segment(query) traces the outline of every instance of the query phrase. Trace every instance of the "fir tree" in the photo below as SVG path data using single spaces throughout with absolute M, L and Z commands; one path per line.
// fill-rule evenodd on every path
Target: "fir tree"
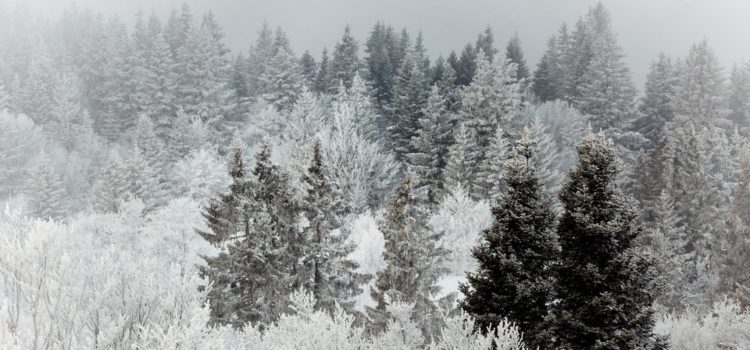
M 433 85 L 425 107 L 422 112 L 424 116 L 419 121 L 419 129 L 411 141 L 414 151 L 407 156 L 410 168 L 415 174 L 415 191 L 420 199 L 425 199 L 430 203 L 435 203 L 444 191 L 442 180 L 442 172 L 446 165 L 451 128 L 445 106 L 445 101 L 441 95 L 437 85 Z
M 467 86 L 471 83 L 474 76 L 477 65 L 476 60 L 477 56 L 477 52 L 471 44 L 467 44 L 461 54 L 454 69 L 456 73 L 456 84 L 459 86 Z
M 392 302 L 414 303 L 412 319 L 420 325 L 426 334 L 435 334 L 439 320 L 436 314 L 437 306 L 433 299 L 439 288 L 436 283 L 443 272 L 440 262 L 444 252 L 436 246 L 438 236 L 429 231 L 427 223 L 427 211 L 419 205 L 417 200 L 412 194 L 412 183 L 410 175 L 406 175 L 389 200 L 385 215 L 377 224 L 385 239 L 385 249 L 383 256 L 386 265 L 385 269 L 377 273 L 375 287 L 370 294 L 377 304 L 374 308 L 368 308 L 368 313 L 372 322 L 372 329 L 377 332 L 384 330 L 389 317 L 387 307 Z
M 340 42 L 336 44 L 330 66 L 330 71 L 331 83 L 337 84 L 342 80 L 347 88 L 351 86 L 352 80 L 359 69 L 358 44 L 351 34 L 351 29 L 348 24 L 345 28 L 344 34 Z M 335 91 L 337 85 L 328 86 L 328 91 Z
M 475 177 L 476 167 L 480 162 L 480 155 L 478 147 L 476 143 L 476 135 L 473 129 L 468 128 L 462 123 L 458 127 L 455 133 L 455 142 L 448 148 L 448 156 L 445 168 L 443 172 L 443 188 L 451 189 L 458 186 L 469 189 L 475 188 Z M 476 199 L 479 196 L 472 193 L 472 198 Z
M 663 348 L 663 341 L 653 334 L 654 319 L 652 304 L 658 293 L 654 290 L 655 271 L 652 258 L 634 245 L 641 232 L 635 221 L 636 213 L 615 183 L 618 168 L 616 156 L 605 138 L 601 135 L 588 137 L 578 148 L 579 164 L 569 174 L 560 194 L 564 209 L 557 231 L 562 249 L 556 275 L 556 296 L 559 300 L 551 315 L 555 336 L 555 347 L 571 349 L 642 349 Z
M 670 59 L 661 53 L 656 60 L 651 64 L 647 78 L 644 91 L 644 95 L 641 99 L 639 110 L 642 116 L 633 124 L 634 128 L 642 134 L 650 141 L 653 149 L 660 142 L 665 124 L 672 121 L 674 114 L 672 107 L 672 102 L 675 85 L 675 73 Z
M 309 88 L 313 88 L 316 79 L 318 67 L 313 56 L 308 52 L 310 51 L 305 51 L 299 60 L 299 64 L 302 76 L 304 79 L 304 85 Z
M 514 78 L 516 82 L 525 82 L 529 79 L 530 75 L 523 52 L 521 48 L 521 43 L 517 33 L 515 33 L 508 43 L 505 53 L 505 57 L 512 63 L 516 65 L 516 74 Z
M 581 77 L 576 88 L 580 95 L 574 98 L 574 104 L 582 112 L 594 116 L 591 120 L 594 131 L 605 130 L 620 132 L 631 125 L 633 115 L 635 90 L 631 80 L 629 71 L 623 60 L 623 55 L 612 30 L 608 12 L 599 4 L 590 15 L 590 25 L 594 27 L 596 35 L 590 46 L 591 56 L 585 72 Z
M 750 63 L 743 63 L 739 65 L 735 64 L 731 70 L 729 82 L 727 104 L 729 109 L 729 113 L 728 117 L 735 127 L 739 128 L 744 135 L 750 135 Z
M 318 141 L 313 147 L 312 160 L 304 178 L 308 191 L 303 204 L 303 209 L 310 224 L 305 229 L 304 235 L 306 240 L 304 255 L 305 273 L 302 285 L 313 293 L 317 301 L 317 307 L 328 312 L 333 312 L 337 303 L 351 312 L 353 305 L 351 298 L 361 293 L 360 285 L 368 280 L 369 276 L 363 275 L 355 272 L 359 265 L 346 257 L 356 248 L 347 239 L 342 228 L 342 206 L 341 199 L 331 187 L 326 179 L 320 146 Z M 339 232 L 333 231 L 339 228 Z
M 744 306 L 750 306 L 750 274 L 746 268 L 750 262 L 750 224 L 750 163 L 746 159 L 742 165 L 742 178 L 735 190 L 734 197 L 726 228 L 721 238 L 717 253 L 718 257 L 718 282 L 716 288 L 717 293 L 727 296 L 736 300 Z
M 534 73 L 531 89 L 538 99 L 544 102 L 560 98 L 563 88 L 564 73 L 563 72 L 561 52 L 557 38 L 554 36 L 547 41 L 547 45 Z
M 413 152 L 411 140 L 417 133 L 419 126 L 419 121 L 422 116 L 422 109 L 427 97 L 424 87 L 427 79 L 424 75 L 419 61 L 419 57 L 414 49 L 409 49 L 404 58 L 395 78 L 395 85 L 393 91 L 393 96 L 391 116 L 388 127 L 394 147 L 398 159 L 402 159 L 408 154 Z
M 468 283 L 459 286 L 465 297 L 460 306 L 475 318 L 481 329 L 495 327 L 506 319 L 516 324 L 523 333 L 525 344 L 531 348 L 546 347 L 550 340 L 546 331 L 545 319 L 548 314 L 548 305 L 553 299 L 553 283 L 552 268 L 555 263 L 556 248 L 554 230 L 555 217 L 534 165 L 534 147 L 529 143 L 519 143 L 512 158 L 504 170 L 503 181 L 508 192 L 493 210 L 494 224 L 490 229 L 483 231 L 483 242 L 472 252 L 479 263 L 478 271 L 467 275 Z
M 476 193 L 481 193 L 481 197 L 489 199 L 493 203 L 498 202 L 505 192 L 505 183 L 503 179 L 504 170 L 509 157 L 509 153 L 510 147 L 504 130 L 499 126 L 495 132 L 488 149 L 486 151 L 485 157 L 480 164 L 477 176 L 475 190 Z
M 475 48 L 478 51 L 482 50 L 487 57 L 489 61 L 493 61 L 495 55 L 498 51 L 494 46 L 494 36 L 491 27 L 487 26 L 483 32 L 478 35 Z
M 724 83 L 721 67 L 716 56 L 706 40 L 692 45 L 688 55 L 677 68 L 677 80 L 672 107 L 676 117 L 681 121 L 690 120 L 702 125 L 709 125 L 726 126 L 725 111 L 723 107 Z
M 396 69 L 394 62 L 395 58 L 391 56 L 395 54 L 396 39 L 392 27 L 386 25 L 381 22 L 377 22 L 374 26 L 366 43 L 365 51 L 367 55 L 365 62 L 367 66 L 368 74 L 368 80 L 372 83 L 374 101 L 377 109 L 381 114 L 385 112 L 392 98 L 392 91 Z
M 324 46 L 322 53 L 321 60 L 319 65 L 314 87 L 316 91 L 320 93 L 327 92 L 332 83 L 329 60 L 328 55 L 328 50 Z
M 235 221 L 232 216 L 219 214 L 219 218 L 227 220 L 231 242 L 224 242 L 221 231 L 215 231 L 203 237 L 221 249 L 218 255 L 204 258 L 206 265 L 201 267 L 201 275 L 213 285 L 208 297 L 211 307 L 212 322 L 240 327 L 249 322 L 263 327 L 273 321 L 283 312 L 287 310 L 287 295 L 299 287 L 297 277 L 301 271 L 302 239 L 297 229 L 295 205 L 290 200 L 286 175 L 275 165 L 270 162 L 270 151 L 265 145 L 257 156 L 252 178 L 242 181 L 244 194 L 236 207 L 240 219 Z M 242 178 L 242 163 L 239 159 L 235 164 L 233 178 Z M 242 153 L 234 152 L 240 159 Z
M 45 152 L 42 152 L 39 158 L 38 163 L 31 175 L 31 191 L 30 195 L 31 203 L 30 208 L 34 216 L 45 219 L 59 219 L 65 216 L 66 212 L 65 194 L 65 190 L 59 178 L 55 173 L 51 166 L 50 161 Z
M 118 154 L 115 150 L 111 150 L 104 166 L 100 172 L 97 180 L 94 185 L 92 203 L 94 210 L 104 213 L 109 212 L 117 212 L 119 201 L 123 199 L 124 194 L 127 189 L 127 185 L 125 181 L 125 168 Z

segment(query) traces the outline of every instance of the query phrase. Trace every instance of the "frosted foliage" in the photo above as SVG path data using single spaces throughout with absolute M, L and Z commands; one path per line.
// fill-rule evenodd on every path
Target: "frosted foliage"
M 211 152 L 205 149 L 202 149 L 192 152 L 184 159 L 177 162 L 172 169 L 172 179 L 177 182 L 177 190 L 178 194 L 189 196 L 200 203 L 204 203 L 209 199 L 226 188 L 229 182 L 229 177 L 227 173 L 224 169 L 224 162 Z
M 374 275 L 385 267 L 385 263 L 383 257 L 383 253 L 385 249 L 385 242 L 384 237 L 378 228 L 376 219 L 370 212 L 365 212 L 352 219 L 346 224 L 346 228 L 350 233 L 348 237 L 349 242 L 355 244 L 356 249 L 349 254 L 348 258 L 355 262 L 360 266 L 357 272 Z M 355 305 L 358 310 L 364 310 L 365 305 L 370 306 L 374 305 L 370 296 L 370 290 L 374 285 L 374 280 L 372 280 L 363 288 L 363 291 L 356 299 Z
M 700 312 L 691 309 L 680 315 L 664 315 L 656 322 L 655 333 L 669 336 L 671 349 L 692 350 L 720 348 L 733 349 L 750 349 L 750 315 L 738 304 L 730 300 L 723 300 L 714 304 L 713 309 L 705 312 Z
M 452 274 L 461 275 L 468 271 L 475 271 L 476 262 L 472 255 L 472 249 L 481 241 L 481 232 L 491 226 L 493 220 L 489 204 L 485 201 L 475 201 L 471 199 L 465 189 L 459 186 L 453 188 L 442 200 L 437 210 L 431 217 L 429 223 L 433 231 L 443 233 L 440 242 L 441 246 L 447 250 L 448 254 L 445 264 Z

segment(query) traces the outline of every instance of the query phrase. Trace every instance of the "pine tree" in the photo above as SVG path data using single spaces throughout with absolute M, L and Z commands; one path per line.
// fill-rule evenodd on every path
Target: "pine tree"
M 653 334 L 654 318 L 652 304 L 657 295 L 653 285 L 656 276 L 652 258 L 634 244 L 642 232 L 635 222 L 636 213 L 614 182 L 618 169 L 616 155 L 602 134 L 598 136 L 590 136 L 578 147 L 579 163 L 569 174 L 560 194 L 564 209 L 557 231 L 561 246 L 561 257 L 556 270 L 556 297 L 560 301 L 555 307 L 550 318 L 554 326 L 555 347 L 571 349 L 641 349 L 664 348 L 663 340 Z
M 115 150 L 110 150 L 107 160 L 104 166 L 101 170 L 93 189 L 93 197 L 91 201 L 94 210 L 104 213 L 111 212 L 117 212 L 119 201 L 123 199 L 124 195 L 127 190 L 127 185 L 125 177 L 125 168 L 118 154 Z
M 530 73 L 525 60 L 523 52 L 521 48 L 521 43 L 517 33 L 515 33 L 508 43 L 505 53 L 505 57 L 512 63 L 516 65 L 516 74 L 514 78 L 516 82 L 524 83 L 530 78 Z
M 473 129 L 467 128 L 462 122 L 454 134 L 455 142 L 448 148 L 448 156 L 445 168 L 443 172 L 443 188 L 451 189 L 460 186 L 467 189 L 471 189 L 475 188 L 476 175 L 475 174 L 475 167 L 479 164 L 481 159 L 478 147 L 476 143 L 476 135 Z M 476 199 L 480 196 L 472 193 L 472 198 Z
M 32 214 L 37 217 L 45 219 L 58 219 L 62 218 L 66 215 L 65 190 L 59 178 L 55 173 L 51 166 L 50 161 L 45 152 L 42 151 L 36 167 L 31 175 L 31 189 L 30 193 L 31 207 Z
M 445 101 L 442 96 L 437 85 L 433 85 L 425 107 L 422 112 L 423 116 L 419 121 L 419 128 L 416 135 L 412 137 L 411 141 L 414 152 L 407 155 L 409 166 L 415 176 L 415 191 L 418 197 L 434 204 L 444 191 L 442 180 L 442 172 L 446 165 L 451 127 L 445 105 Z
M 345 28 L 344 34 L 340 42 L 336 44 L 330 66 L 330 71 L 331 83 L 336 84 L 328 87 L 328 91 L 335 91 L 339 81 L 343 81 L 347 88 L 351 86 L 352 80 L 359 69 L 358 48 L 358 44 L 351 34 L 351 28 L 348 24 Z
M 656 60 L 652 62 L 648 73 L 644 91 L 644 95 L 641 99 L 639 110 L 642 116 L 634 123 L 634 129 L 643 134 L 651 143 L 653 149 L 657 144 L 662 138 L 662 133 L 663 129 L 667 123 L 672 121 L 674 114 L 672 107 L 672 101 L 676 82 L 675 77 L 674 68 L 669 58 L 661 53 Z
M 385 269 L 377 273 L 375 287 L 371 292 L 371 296 L 377 303 L 376 307 L 367 309 L 372 323 L 372 328 L 376 333 L 384 330 L 389 317 L 387 307 L 392 302 L 414 303 L 412 318 L 427 334 L 435 334 L 439 320 L 436 314 L 438 306 L 432 301 L 439 288 L 436 283 L 443 272 L 440 262 L 444 252 L 436 246 L 438 236 L 429 231 L 427 223 L 427 211 L 419 205 L 417 200 L 412 194 L 412 183 L 410 175 L 406 175 L 390 198 L 385 215 L 377 224 L 385 239 L 385 249 L 383 256 L 386 265 Z
M 498 202 L 505 192 L 505 183 L 503 179 L 504 169 L 509 158 L 509 153 L 510 147 L 507 136 L 502 128 L 498 127 L 495 132 L 494 136 L 486 152 L 485 157 L 480 164 L 476 180 L 476 184 L 474 192 L 481 193 L 481 196 L 488 199 L 494 203 Z
M 312 153 L 312 160 L 303 181 L 307 184 L 308 192 L 302 206 L 309 222 L 303 234 L 306 240 L 304 256 L 305 271 L 303 285 L 306 289 L 310 290 L 317 300 L 317 307 L 328 312 L 333 312 L 337 304 L 350 311 L 354 305 L 351 298 L 363 292 L 359 286 L 367 281 L 370 277 L 355 272 L 359 265 L 346 257 L 356 248 L 348 240 L 342 229 L 342 206 L 341 199 L 331 187 L 326 178 L 321 152 L 320 143 L 316 141 Z M 339 232 L 333 231 L 339 228 Z
M 557 252 L 554 231 L 555 218 L 548 198 L 545 194 L 533 161 L 535 149 L 527 143 L 519 143 L 515 150 L 513 159 L 505 166 L 503 180 L 508 192 L 493 210 L 494 224 L 490 229 L 483 231 L 483 242 L 472 251 L 479 264 L 478 270 L 467 275 L 468 283 L 459 286 L 466 299 L 461 301 L 461 307 L 475 318 L 481 329 L 495 327 L 506 319 L 516 324 L 523 333 L 525 343 L 529 348 L 546 347 L 550 340 L 546 331 L 545 319 L 548 314 L 548 305 L 553 299 L 553 277 L 551 272 L 556 260 L 555 256 Z

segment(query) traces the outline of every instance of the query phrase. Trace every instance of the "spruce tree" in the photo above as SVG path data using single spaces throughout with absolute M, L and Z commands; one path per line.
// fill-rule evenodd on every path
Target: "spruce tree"
M 656 148 L 657 143 L 662 139 L 662 133 L 666 123 L 671 122 L 674 116 L 672 105 L 672 101 L 676 82 L 674 68 L 669 58 L 663 54 L 660 54 L 655 61 L 651 63 L 644 90 L 644 95 L 641 99 L 639 109 L 641 116 L 634 124 L 633 127 L 651 142 L 651 149 Z
M 319 93 L 327 92 L 332 83 L 329 58 L 327 48 L 324 47 L 322 53 L 315 81 L 314 90 Z
M 333 312 L 337 303 L 351 312 L 353 305 L 351 298 L 361 293 L 360 285 L 368 280 L 369 276 L 357 273 L 358 264 L 347 257 L 356 247 L 348 240 L 342 227 L 342 217 L 343 205 L 342 200 L 327 182 L 321 151 L 320 143 L 316 142 L 313 147 L 311 162 L 303 181 L 307 185 L 308 191 L 302 205 L 309 224 L 304 230 L 306 242 L 304 252 L 304 260 L 305 270 L 303 274 L 303 286 L 312 292 L 317 302 L 317 307 L 328 312 Z
M 455 142 L 448 148 L 448 156 L 445 168 L 443 172 L 443 188 L 450 189 L 460 186 L 466 189 L 475 189 L 476 169 L 481 160 L 479 150 L 476 141 L 476 135 L 473 129 L 467 128 L 462 122 L 455 133 Z M 472 198 L 476 199 L 481 196 L 472 192 Z
M 476 179 L 476 184 L 474 192 L 481 193 L 481 197 L 489 199 L 493 203 L 498 202 L 505 192 L 505 182 L 503 179 L 504 169 L 509 158 L 510 145 L 507 136 L 502 128 L 498 127 L 495 132 L 488 149 L 486 151 L 485 157 L 479 165 L 479 170 Z
M 118 202 L 123 198 L 124 194 L 127 190 L 127 185 L 125 177 L 125 168 L 118 154 L 115 150 L 111 150 L 104 166 L 100 171 L 98 178 L 94 185 L 92 203 L 94 210 L 104 213 L 109 212 L 116 212 L 118 209 Z
M 531 90 L 542 102 L 553 100 L 560 98 L 562 93 L 564 76 L 563 72 L 561 51 L 557 39 L 554 35 L 547 41 L 547 45 L 534 73 Z
M 523 52 L 521 48 L 521 43 L 517 33 L 515 33 L 508 43 L 505 53 L 505 57 L 512 63 L 516 64 L 516 74 L 514 78 L 516 82 L 525 82 L 530 78 L 530 74 Z
M 472 251 L 479 264 L 478 270 L 467 275 L 468 283 L 459 286 L 466 299 L 461 301 L 461 307 L 475 318 L 481 329 L 495 327 L 505 319 L 515 323 L 523 333 L 525 344 L 530 348 L 545 348 L 549 341 L 545 321 L 548 314 L 548 305 L 553 299 L 553 283 L 552 268 L 556 261 L 555 257 L 557 253 L 554 230 L 555 219 L 550 200 L 544 193 L 542 182 L 537 173 L 533 161 L 535 149 L 532 142 L 520 142 L 515 149 L 513 159 L 505 166 L 503 180 L 508 192 L 493 209 L 494 223 L 492 227 L 484 231 L 482 243 Z
M 732 69 L 730 74 L 727 103 L 729 109 L 729 113 L 728 117 L 734 126 L 741 130 L 744 135 L 750 135 L 750 63 L 742 63 L 739 65 L 735 64 Z
M 331 83 L 336 85 L 329 86 L 328 91 L 333 92 L 336 90 L 339 81 L 343 81 L 347 88 L 351 86 L 352 80 L 359 69 L 360 62 L 358 56 L 358 44 L 351 34 L 351 27 L 347 24 L 341 41 L 336 44 L 330 66 L 330 71 Z
M 39 158 L 38 163 L 31 175 L 30 208 L 34 216 L 45 219 L 58 219 L 63 218 L 66 214 L 65 190 L 59 178 L 51 167 L 50 160 L 44 151 Z
M 239 213 L 239 219 L 216 210 L 208 213 L 210 218 L 216 213 L 220 220 L 218 226 L 213 226 L 212 219 L 207 220 L 212 231 L 202 236 L 221 250 L 216 256 L 203 256 L 207 265 L 201 266 L 201 274 L 213 286 L 208 296 L 211 307 L 211 319 L 212 323 L 227 324 L 240 327 L 250 322 L 262 328 L 275 320 L 282 313 L 288 311 L 287 295 L 300 286 L 298 278 L 301 274 L 302 238 L 297 228 L 297 216 L 296 205 L 291 201 L 288 189 L 287 177 L 278 166 L 271 164 L 269 147 L 264 145 L 261 151 L 256 157 L 256 164 L 251 177 L 237 183 L 242 184 L 242 196 L 234 211 Z M 236 179 L 243 177 L 241 153 L 236 151 L 232 177 Z M 228 227 L 227 234 L 220 231 Z M 232 238 L 227 242 L 224 237 Z
M 425 199 L 430 203 L 434 203 L 442 194 L 444 190 L 442 182 L 442 172 L 446 165 L 448 153 L 448 141 L 451 131 L 451 126 L 449 122 L 444 100 L 437 85 L 433 85 L 425 107 L 423 111 L 423 116 L 419 121 L 419 128 L 416 135 L 412 137 L 411 143 L 414 151 L 407 156 L 410 169 L 415 173 L 415 191 L 420 198 Z
M 309 88 L 313 88 L 317 74 L 318 67 L 313 56 L 308 52 L 310 51 L 305 51 L 299 60 L 299 63 L 302 76 L 304 80 L 303 86 L 304 85 Z
M 434 334 L 438 327 L 437 306 L 433 299 L 440 289 L 437 285 L 440 275 L 445 272 L 441 265 L 441 260 L 445 253 L 437 245 L 439 236 L 431 232 L 427 223 L 428 213 L 413 195 L 411 176 L 407 174 L 395 190 L 387 205 L 385 215 L 378 222 L 378 226 L 385 239 L 385 249 L 383 256 L 386 267 L 376 275 L 375 288 L 371 290 L 371 295 L 377 305 L 373 308 L 368 308 L 368 313 L 372 323 L 372 331 L 377 332 L 383 331 L 389 318 L 387 307 L 392 302 L 414 303 L 412 318 L 423 330 L 426 334 Z
M 397 73 L 393 90 L 393 97 L 391 114 L 388 129 L 390 132 L 397 158 L 402 159 L 408 154 L 414 151 L 410 140 L 417 134 L 419 126 L 419 120 L 422 116 L 422 109 L 426 100 L 425 84 L 427 77 L 424 76 L 422 68 L 419 61 L 419 57 L 414 49 L 410 48 L 407 52 Z
M 478 35 L 475 48 L 478 51 L 484 52 L 487 57 L 489 61 L 493 61 L 495 56 L 498 51 L 494 46 L 494 36 L 491 27 L 487 26 L 483 32 Z
M 560 193 L 560 199 L 564 207 L 557 230 L 561 246 L 561 255 L 556 271 L 556 297 L 560 301 L 555 306 L 550 318 L 554 328 L 555 347 L 570 349 L 646 349 L 663 348 L 663 340 L 653 334 L 654 316 L 652 305 L 658 293 L 654 290 L 655 272 L 652 258 L 634 244 L 642 232 L 635 221 L 636 215 L 634 208 L 621 192 L 615 182 L 618 170 L 617 158 L 608 141 L 601 135 L 587 137 L 578 148 L 579 163 L 570 173 Z
M 721 67 L 715 54 L 705 39 L 692 45 L 687 57 L 677 68 L 677 80 L 672 107 L 676 118 L 681 121 L 691 120 L 701 125 L 713 125 L 727 127 L 724 105 L 724 80 Z

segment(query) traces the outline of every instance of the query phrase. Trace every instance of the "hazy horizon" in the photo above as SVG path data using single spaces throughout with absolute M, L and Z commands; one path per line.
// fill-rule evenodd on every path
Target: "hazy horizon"
M 41 14 L 46 18 L 55 19 L 64 9 L 74 5 L 81 9 L 89 9 L 107 16 L 115 14 L 131 24 L 139 10 L 147 14 L 153 11 L 163 18 L 186 2 L 197 15 L 212 10 L 224 30 L 226 43 L 234 53 L 248 50 L 265 20 L 273 27 L 281 26 L 289 36 L 292 45 L 298 55 L 308 50 L 317 58 L 324 46 L 332 48 L 342 35 L 344 26 L 349 23 L 360 44 L 360 55 L 364 56 L 362 44 L 374 23 L 380 20 L 397 28 L 405 27 L 412 33 L 423 32 L 425 43 L 432 58 L 447 54 L 452 50 L 460 51 L 467 42 L 475 40 L 478 33 L 488 25 L 494 30 L 496 47 L 503 48 L 515 31 L 519 33 L 528 64 L 533 70 L 543 50 L 547 39 L 557 30 L 562 22 L 573 23 L 598 0 L 543 1 L 503 0 L 499 1 L 473 0 L 459 2 L 443 0 L 429 1 L 411 1 L 381 0 L 376 3 L 359 0 L 334 0 L 323 3 L 315 2 L 284 0 L 271 3 L 257 0 L 167 0 L 163 1 L 135 0 L 128 1 L 116 0 L 24 0 L 25 4 L 32 14 Z M 650 63 L 660 52 L 673 56 L 684 56 L 692 43 L 707 38 L 727 71 L 736 62 L 750 58 L 750 46 L 736 46 L 750 30 L 750 22 L 744 18 L 750 11 L 750 2 L 735 0 L 716 2 L 681 0 L 652 1 L 646 0 L 629 1 L 602 1 L 612 14 L 614 27 L 637 86 L 641 88 Z M 16 4 L 18 0 L 0 0 L 0 3 Z

